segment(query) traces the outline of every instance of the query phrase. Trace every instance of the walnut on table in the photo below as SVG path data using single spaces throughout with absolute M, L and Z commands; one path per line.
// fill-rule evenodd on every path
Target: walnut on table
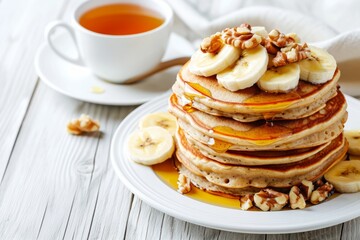
M 67 125 L 67 131 L 72 134 L 77 135 L 79 135 L 85 133 L 94 132 L 99 131 L 100 127 L 100 123 L 98 121 L 94 120 L 89 116 L 84 114 L 83 114 L 79 117 L 81 118 L 71 120 Z

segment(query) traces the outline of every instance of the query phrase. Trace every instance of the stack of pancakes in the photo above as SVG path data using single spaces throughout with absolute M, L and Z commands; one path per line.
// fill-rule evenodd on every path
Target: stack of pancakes
M 314 181 L 320 178 L 335 164 L 344 158 L 348 148 L 347 143 L 343 136 L 343 126 L 347 118 L 346 101 L 337 84 L 340 74 L 337 69 L 332 79 L 323 84 L 313 84 L 300 80 L 297 88 L 287 93 L 268 93 L 259 89 L 256 85 L 233 93 L 219 85 L 215 76 L 205 77 L 192 74 L 189 70 L 189 64 L 185 64 L 178 74 L 176 82 L 173 87 L 173 93 L 169 101 L 169 110 L 178 120 L 179 128 L 175 137 L 177 148 L 176 152 L 177 166 L 180 172 L 191 180 L 194 185 L 200 188 L 216 194 L 239 196 L 256 192 L 263 188 L 284 189 L 288 190 L 292 186 L 300 184 L 302 180 Z

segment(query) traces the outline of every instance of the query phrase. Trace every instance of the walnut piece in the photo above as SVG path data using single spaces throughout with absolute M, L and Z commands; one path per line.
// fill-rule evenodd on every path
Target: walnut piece
M 240 209 L 242 210 L 246 210 L 250 209 L 253 205 L 253 195 L 249 194 L 248 194 L 244 196 L 243 196 L 239 199 L 240 201 Z
M 299 187 L 295 186 L 293 186 L 290 191 L 289 193 L 290 207 L 293 209 L 298 209 L 296 208 L 302 209 L 306 207 L 306 203 L 305 199 L 300 190 Z
M 205 53 L 209 53 L 216 54 L 220 51 L 224 44 L 223 40 L 220 33 L 217 33 L 213 35 L 204 39 L 203 40 L 200 46 L 201 51 Z
M 245 49 L 249 49 L 257 47 L 263 40 L 261 36 L 258 35 L 251 32 L 251 26 L 248 24 L 241 24 L 239 27 L 229 28 L 224 29 L 222 32 L 222 39 L 223 37 L 225 43 L 233 46 L 237 48 Z
M 291 63 L 298 62 L 311 56 L 311 52 L 306 43 L 302 44 L 303 45 L 299 44 L 300 38 L 294 33 L 290 33 L 286 35 L 275 29 L 270 32 L 268 36 L 265 40 L 264 45 L 267 50 L 268 54 L 276 55 L 276 57 L 272 59 L 273 66 L 277 67 L 284 66 Z
M 325 184 L 319 187 L 314 191 L 313 191 L 311 195 L 310 202 L 313 204 L 317 204 L 323 201 L 330 196 L 331 196 L 334 191 L 334 189 L 333 185 L 327 182 Z
M 304 197 L 305 201 L 306 200 L 310 199 L 312 193 L 314 189 L 314 185 L 311 181 L 305 180 L 303 180 L 299 186 L 299 190 L 300 188 L 301 193 Z
M 186 175 L 180 174 L 179 175 L 177 183 L 178 187 L 178 192 L 182 193 L 180 194 L 185 194 L 191 191 L 191 184 L 190 179 L 185 176 Z
M 72 134 L 77 135 L 83 134 L 84 133 L 95 132 L 99 130 L 100 128 L 100 124 L 98 121 L 91 119 L 92 118 L 87 115 L 83 114 L 79 117 L 81 118 L 71 120 L 67 125 L 67 131 Z
M 279 67 L 284 66 L 291 63 L 298 62 L 311 56 L 311 52 L 307 44 L 305 43 L 301 45 L 297 43 L 292 43 L 287 46 L 282 48 L 276 53 L 276 57 L 272 60 L 275 67 Z
M 288 202 L 289 196 L 286 194 L 270 189 L 264 189 L 254 195 L 254 199 L 255 205 L 259 208 L 264 211 L 274 211 L 281 210 Z

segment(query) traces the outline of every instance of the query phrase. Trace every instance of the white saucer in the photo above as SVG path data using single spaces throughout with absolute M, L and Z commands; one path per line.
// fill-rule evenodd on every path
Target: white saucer
M 124 85 L 114 84 L 104 81 L 93 75 L 89 69 L 68 62 L 57 56 L 52 50 L 47 43 L 43 43 L 38 50 L 35 60 L 35 66 L 38 74 L 44 83 L 56 91 L 73 98 L 88 102 L 107 105 L 135 105 L 143 103 L 160 95 L 170 89 L 175 80 L 179 67 L 174 67 L 156 74 L 141 82 L 131 85 Z M 190 43 L 179 35 L 172 33 L 169 41 L 169 45 L 163 59 L 166 60 L 178 57 L 191 56 L 194 50 Z M 60 34 L 54 37 L 54 41 L 57 46 L 67 53 L 72 55 L 76 54 L 72 40 L 65 34 Z M 94 88 L 103 89 L 103 93 L 94 93 Z

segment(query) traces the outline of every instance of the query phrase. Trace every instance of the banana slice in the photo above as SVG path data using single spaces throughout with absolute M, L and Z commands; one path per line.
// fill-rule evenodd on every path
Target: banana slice
M 345 129 L 344 134 L 349 144 L 349 148 L 348 152 L 352 155 L 355 155 L 360 156 L 360 130 L 346 130 Z
M 167 130 L 173 136 L 174 136 L 177 129 L 177 120 L 174 116 L 169 113 L 165 112 L 155 112 L 157 113 L 152 113 L 144 116 L 140 121 L 139 124 L 140 129 L 146 128 L 152 126 L 158 126 L 163 128 Z
M 175 149 L 174 140 L 170 133 L 165 129 L 158 126 L 154 126 L 141 129 L 136 131 L 131 134 L 128 141 L 128 147 L 130 155 L 130 159 L 138 163 L 146 165 L 150 165 L 157 164 L 163 162 L 171 157 Z
M 189 69 L 191 73 L 198 75 L 208 77 L 216 74 L 220 72 L 226 68 L 231 65 L 239 58 L 241 50 L 230 45 L 225 44 L 220 51 L 216 54 L 208 53 L 204 53 L 200 50 L 194 53 L 190 60 Z
M 266 49 L 260 45 L 255 48 L 243 50 L 241 54 L 240 59 L 232 66 L 217 74 L 217 79 L 220 85 L 231 91 L 236 91 L 242 89 L 248 88 L 255 84 L 266 71 L 268 63 L 268 55 Z
M 327 181 L 334 185 L 335 189 L 340 192 L 343 193 L 351 193 L 360 191 L 360 161 L 356 160 L 351 160 L 347 161 L 344 161 L 340 162 L 329 170 L 324 176 Z
M 320 84 L 324 83 L 333 78 L 337 65 L 335 60 L 333 56 L 329 54 L 326 50 L 318 48 L 313 46 L 309 46 L 311 53 L 311 57 L 307 59 L 300 61 L 300 78 L 303 80 L 308 81 L 315 84 Z
M 266 38 L 268 37 L 268 32 L 267 32 L 265 27 L 261 26 L 255 26 L 251 27 L 251 33 L 256 34 L 260 36 L 265 39 Z
M 270 92 L 278 93 L 279 92 L 287 92 L 297 87 L 299 81 L 300 75 L 300 68 L 298 63 L 294 63 L 283 66 L 275 68 L 275 67 L 269 69 L 265 73 L 260 79 L 257 83 L 260 88 L 265 91 Z

